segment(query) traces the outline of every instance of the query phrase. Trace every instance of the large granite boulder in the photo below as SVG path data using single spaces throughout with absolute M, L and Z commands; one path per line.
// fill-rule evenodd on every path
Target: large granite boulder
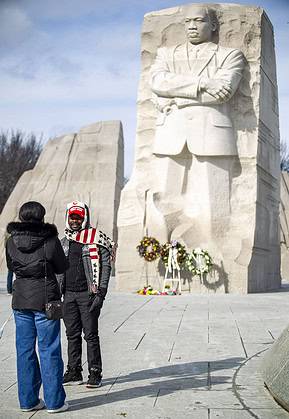
M 208 250 L 215 263 L 214 272 L 201 283 L 197 276 L 183 286 L 201 292 L 258 292 L 280 288 L 279 186 L 280 176 L 278 107 L 273 27 L 263 9 L 235 4 L 212 4 L 214 14 L 202 5 L 207 14 L 201 22 L 209 22 L 211 37 L 203 41 L 205 48 L 195 48 L 193 39 L 197 34 L 191 22 L 196 22 L 196 5 L 192 4 L 148 13 L 144 19 L 142 37 L 142 67 L 139 86 L 135 164 L 131 178 L 122 192 L 118 217 L 119 247 L 117 262 L 117 289 L 136 290 L 147 282 L 159 289 L 161 285 L 159 278 L 160 266 L 156 263 L 145 264 L 137 255 L 136 247 L 144 235 L 153 236 L 163 243 L 176 238 L 190 249 L 198 247 Z M 209 82 L 215 78 L 213 89 Z M 213 14 L 217 19 L 213 26 Z
M 51 140 L 46 144 L 36 165 L 33 170 L 25 172 L 20 179 L 8 200 L 0 216 L 1 252 L 0 270 L 6 270 L 4 254 L 3 241 L 7 223 L 17 219 L 19 208 L 26 201 L 33 200 L 41 202 L 47 210 L 45 221 L 55 223 L 61 236 L 65 226 L 65 214 L 66 204 L 76 199 L 86 203 L 91 211 L 91 222 L 113 239 L 117 240 L 116 220 L 120 197 L 120 193 L 123 186 L 124 174 L 124 161 L 122 125 L 120 121 L 101 121 L 80 129 L 78 133 L 65 135 Z
M 276 400 L 280 404 L 289 412 L 289 382 L 288 378 L 289 374 L 289 327 L 287 326 L 269 351 L 267 352 L 263 362 L 263 373 L 265 385 Z

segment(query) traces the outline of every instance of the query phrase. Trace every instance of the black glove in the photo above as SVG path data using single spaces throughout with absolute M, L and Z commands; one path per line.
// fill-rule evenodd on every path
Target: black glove
M 93 299 L 93 301 L 89 310 L 89 312 L 92 312 L 97 310 L 101 310 L 105 298 L 105 294 L 99 289 L 95 295 Z

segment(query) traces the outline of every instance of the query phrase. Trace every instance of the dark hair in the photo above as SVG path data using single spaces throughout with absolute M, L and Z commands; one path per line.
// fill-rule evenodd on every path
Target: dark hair
M 42 222 L 46 212 L 45 208 L 38 202 L 34 201 L 30 201 L 25 203 L 21 206 L 21 207 L 19 211 L 19 219 L 23 222 Z

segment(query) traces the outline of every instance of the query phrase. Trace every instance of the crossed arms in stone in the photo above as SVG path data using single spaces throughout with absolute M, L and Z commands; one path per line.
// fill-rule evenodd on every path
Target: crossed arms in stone
M 190 71 L 178 73 L 171 71 L 175 64 L 169 58 L 169 48 L 163 48 L 159 49 L 156 59 L 150 71 L 150 82 L 152 90 L 157 96 L 157 104 L 160 110 L 170 104 L 174 103 L 179 107 L 197 105 L 221 104 L 229 100 L 234 94 L 238 86 L 241 79 L 244 66 L 244 57 L 240 50 L 219 47 L 212 58 L 204 68 L 197 75 Z M 208 66 L 208 71 L 205 71 Z

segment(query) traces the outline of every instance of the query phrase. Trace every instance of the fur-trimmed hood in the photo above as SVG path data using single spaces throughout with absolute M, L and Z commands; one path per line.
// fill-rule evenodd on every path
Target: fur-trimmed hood
M 58 232 L 56 227 L 54 224 L 44 223 L 14 222 L 10 222 L 7 227 L 8 234 L 10 234 L 15 245 L 20 251 L 25 253 L 33 251 L 43 245 L 44 241 L 50 238 L 58 236 Z

